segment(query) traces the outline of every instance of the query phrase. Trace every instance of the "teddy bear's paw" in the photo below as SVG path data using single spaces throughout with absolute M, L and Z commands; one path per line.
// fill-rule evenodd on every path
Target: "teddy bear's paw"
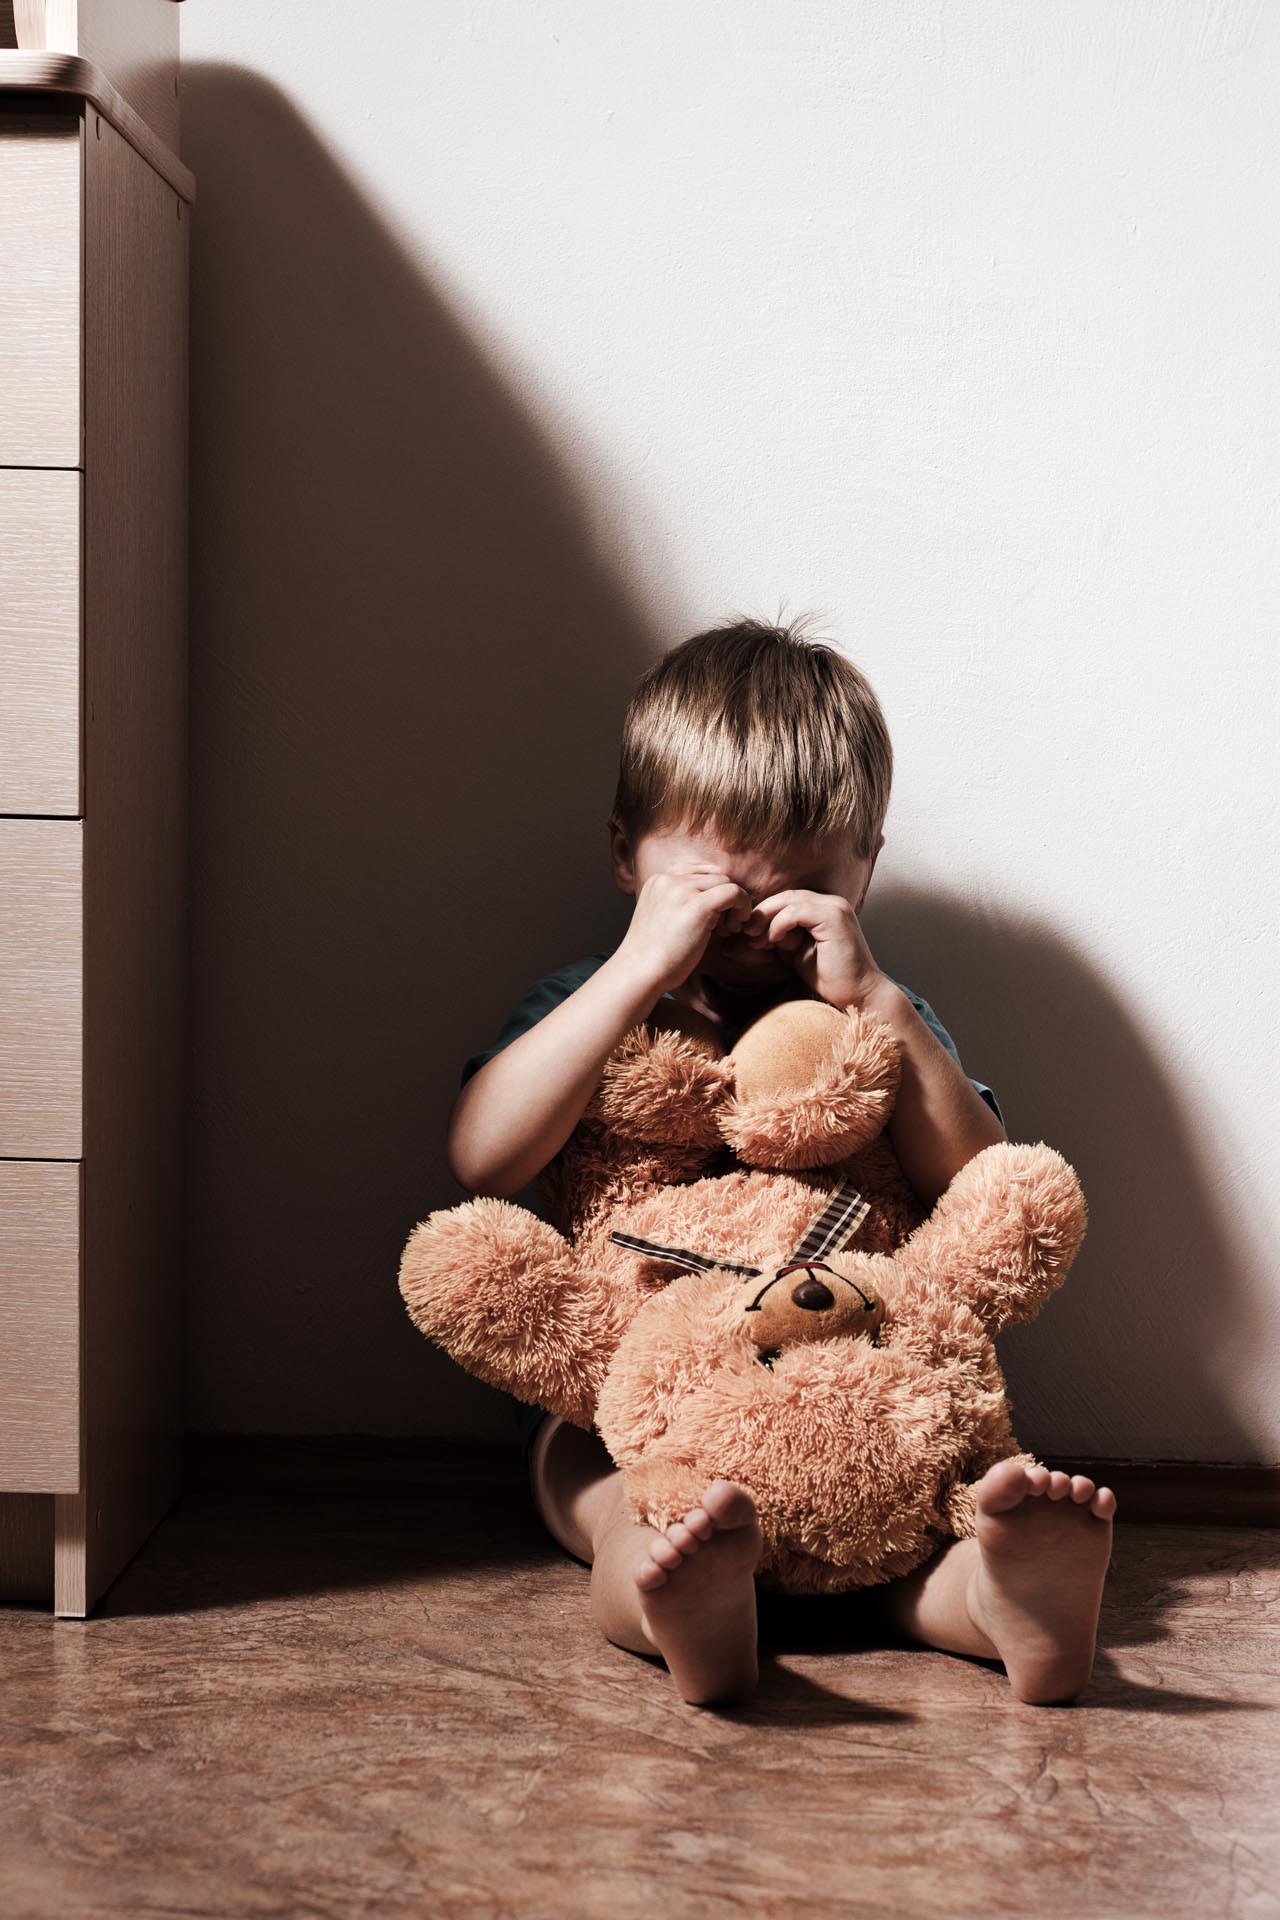
M 990 1330 L 1031 1318 L 1066 1277 L 1086 1233 L 1087 1209 L 1078 1177 L 1064 1157 L 1042 1142 L 1032 1145 L 998 1142 L 980 1151 L 960 1170 L 927 1219 L 896 1254 L 905 1294 L 953 1296 L 966 1300 Z
M 790 1170 L 831 1165 L 864 1148 L 883 1132 L 895 1101 L 901 1077 L 900 1048 L 887 1024 L 855 1008 L 845 1013 L 819 1002 L 797 999 L 770 1010 L 741 1037 L 731 1060 L 736 1092 L 720 1116 L 720 1131 L 738 1158 L 749 1166 Z
M 600 1382 L 620 1336 L 619 1302 L 596 1273 L 580 1266 L 573 1249 L 551 1226 L 507 1200 L 480 1198 L 430 1216 L 412 1230 L 401 1259 L 397 1283 L 409 1313 L 418 1329 L 476 1377 L 529 1403 L 538 1404 L 578 1425 L 590 1427 Z
M 639 1026 L 628 1033 L 606 1062 L 600 1085 L 586 1112 L 617 1138 L 647 1144 L 688 1146 L 710 1150 L 721 1145 L 716 1118 L 731 1089 L 730 1071 L 724 1060 L 714 1055 L 705 1043 L 678 1031 L 652 1031 Z

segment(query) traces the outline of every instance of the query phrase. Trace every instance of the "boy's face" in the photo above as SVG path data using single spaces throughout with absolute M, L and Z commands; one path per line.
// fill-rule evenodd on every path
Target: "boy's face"
M 860 913 L 884 837 L 870 859 L 857 859 L 843 836 L 799 837 L 773 856 L 724 845 L 712 829 L 696 827 L 654 828 L 631 841 L 613 818 L 609 822 L 614 880 L 621 891 L 634 896 L 652 874 L 709 866 L 723 872 L 757 902 L 783 890 L 795 889 L 843 897 Z M 772 947 L 756 944 L 744 932 L 713 934 L 697 971 L 732 985 L 769 985 L 792 977 L 786 953 L 804 944 L 802 934 L 794 932 Z

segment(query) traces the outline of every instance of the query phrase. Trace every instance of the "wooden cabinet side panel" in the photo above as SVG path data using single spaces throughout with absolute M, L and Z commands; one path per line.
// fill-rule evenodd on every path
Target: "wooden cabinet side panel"
M 82 1495 L 59 1502 L 55 1541 L 56 1611 L 74 1613 L 90 1608 L 176 1496 L 180 1473 L 181 1272 L 184 1154 L 187 757 L 186 613 L 188 209 L 104 118 L 87 114 L 85 153 L 85 760 L 84 1351 Z M 83 1526 L 83 1568 L 76 1568 L 76 1525 Z

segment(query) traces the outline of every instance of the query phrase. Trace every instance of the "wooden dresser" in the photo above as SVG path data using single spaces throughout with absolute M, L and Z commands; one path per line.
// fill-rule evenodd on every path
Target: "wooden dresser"
M 58 1615 L 85 1615 L 173 1501 L 179 1488 L 185 1023 L 187 710 L 186 599 L 188 242 L 194 181 L 178 159 L 178 7 L 171 0 L 0 0 L 0 1601 L 51 1604 Z

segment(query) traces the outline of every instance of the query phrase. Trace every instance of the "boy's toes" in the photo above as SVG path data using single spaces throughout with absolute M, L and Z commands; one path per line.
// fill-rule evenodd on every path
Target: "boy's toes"
M 980 1510 L 995 1512 L 1007 1510 L 1021 1504 L 1028 1494 L 1042 1491 L 1033 1478 L 1036 1470 L 1016 1461 L 1006 1459 L 995 1463 L 986 1473 L 977 1488 L 977 1503 Z
M 703 1495 L 701 1505 L 718 1528 L 733 1528 L 748 1525 L 757 1518 L 754 1502 L 744 1488 L 734 1482 L 722 1479 L 713 1482 Z
M 1060 1500 L 1067 1496 L 1071 1489 L 1071 1476 L 1060 1470 L 1051 1470 L 1047 1489 L 1048 1497 L 1052 1500 Z
M 637 1588 L 647 1592 L 655 1590 L 667 1582 L 668 1576 L 665 1570 L 651 1557 L 645 1557 L 635 1574 Z
M 1104 1520 L 1113 1518 L 1116 1510 L 1116 1497 L 1109 1487 L 1098 1487 L 1090 1477 L 1079 1473 L 1070 1477 L 1069 1497 L 1074 1504 L 1087 1505 L 1096 1517 Z
M 689 1555 L 696 1552 L 700 1543 L 698 1535 L 686 1524 L 681 1522 L 675 1522 L 666 1530 L 666 1537 L 679 1551 L 683 1555 Z

